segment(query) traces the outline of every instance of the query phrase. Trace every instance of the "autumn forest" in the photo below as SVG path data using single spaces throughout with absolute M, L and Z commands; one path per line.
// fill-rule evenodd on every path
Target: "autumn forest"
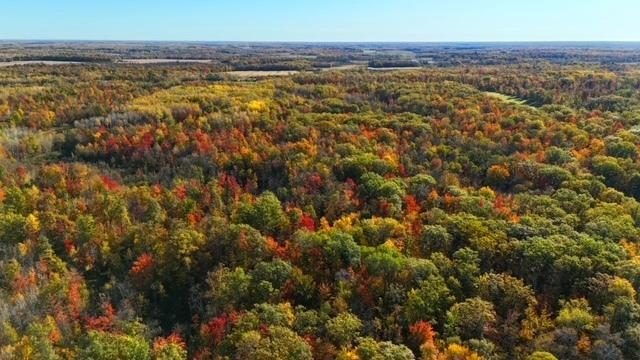
M 640 359 L 640 48 L 576 44 L 557 45 L 281 44 L 39 43 L 0 42 L 0 359 L 138 359 L 142 360 L 217 359 L 471 360 Z

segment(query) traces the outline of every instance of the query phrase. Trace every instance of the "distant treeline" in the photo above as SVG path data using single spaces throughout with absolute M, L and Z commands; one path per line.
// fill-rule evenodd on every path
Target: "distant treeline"
M 88 56 L 78 55 L 27 55 L 23 56 L 15 56 L 11 58 L 1 59 L 0 60 L 1 61 L 9 62 L 14 61 L 56 61 L 79 62 L 91 62 L 108 63 L 113 61 L 113 59 L 104 55 L 86 55 Z

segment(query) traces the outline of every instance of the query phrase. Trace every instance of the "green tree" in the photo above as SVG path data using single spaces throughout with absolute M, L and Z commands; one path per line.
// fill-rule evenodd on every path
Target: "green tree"
M 325 326 L 328 337 L 335 343 L 341 346 L 348 345 L 355 339 L 358 337 L 363 326 L 362 322 L 356 315 L 346 312 L 338 315 L 328 321 Z
M 405 309 L 407 319 L 409 323 L 414 323 L 421 320 L 426 320 L 433 324 L 442 324 L 444 319 L 444 315 L 449 307 L 454 303 L 455 299 L 451 293 L 444 280 L 441 276 L 433 275 L 421 282 L 419 288 L 411 290 L 408 295 L 407 303 Z
M 533 290 L 525 285 L 523 281 L 507 274 L 501 274 L 489 273 L 479 277 L 476 284 L 478 296 L 484 300 L 495 304 L 497 314 L 503 318 L 507 318 L 511 314 L 523 315 L 527 307 L 537 303 Z
M 471 298 L 459 303 L 454 304 L 447 313 L 447 320 L 445 326 L 445 331 L 448 336 L 460 336 L 463 340 L 476 339 L 482 339 L 485 335 L 494 330 L 496 320 L 496 316 L 493 304 L 485 301 L 479 298 Z
M 280 201 L 272 192 L 265 192 L 256 199 L 255 203 L 242 205 L 238 210 L 237 217 L 238 222 L 250 225 L 266 235 L 276 235 L 285 230 L 288 226 L 288 219 L 282 208 Z
M 265 331 L 258 331 L 254 330 L 243 333 L 240 337 L 233 358 L 237 359 L 258 360 L 311 360 L 313 358 L 310 346 L 300 337 L 291 330 L 281 326 L 271 326 Z
M 80 356 L 85 359 L 104 360 L 124 359 L 139 360 L 145 360 L 150 359 L 150 348 L 148 342 L 143 338 L 138 336 L 134 336 L 97 331 L 89 331 L 87 339 L 87 343 L 80 352 Z

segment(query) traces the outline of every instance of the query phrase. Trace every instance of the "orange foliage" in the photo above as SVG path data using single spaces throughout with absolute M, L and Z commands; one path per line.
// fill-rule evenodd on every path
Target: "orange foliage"
M 280 245 L 273 237 L 269 236 L 268 236 L 266 240 L 266 245 L 270 252 L 274 254 L 278 257 L 283 259 L 287 257 L 288 253 L 287 248 L 288 247 Z
M 411 195 L 407 195 L 405 198 L 406 209 L 408 214 L 412 214 L 414 215 L 420 213 L 421 209 L 421 208 L 415 197 Z
M 176 345 L 183 349 L 186 349 L 186 344 L 184 340 L 180 334 L 173 332 L 169 336 L 165 337 L 160 337 L 155 340 L 153 345 L 153 349 L 154 353 L 158 353 L 165 347 L 171 345 Z
M 430 343 L 434 343 L 437 334 L 434 330 L 431 324 L 425 321 L 419 321 L 409 327 L 411 336 L 421 344 Z
M 111 303 L 105 302 L 102 306 L 103 315 L 96 317 L 91 317 L 87 318 L 86 322 L 86 326 L 89 330 L 106 331 L 110 331 L 112 328 L 116 319 L 116 312 Z
M 576 345 L 576 349 L 582 354 L 589 354 L 591 350 L 592 346 L 591 341 L 589 337 L 585 335 L 582 335 L 578 341 Z
M 197 212 L 192 212 L 187 215 L 187 219 L 188 221 L 191 225 L 195 225 L 199 223 L 203 219 L 203 215 L 201 213 Z
M 152 255 L 148 254 L 149 253 L 144 253 L 137 258 L 134 263 L 130 271 L 130 274 L 135 277 L 141 277 L 147 275 L 153 267 L 154 263 L 154 259 L 153 259 Z
M 23 293 L 37 284 L 37 277 L 35 272 L 32 270 L 27 274 L 19 274 L 14 281 L 13 286 L 14 291 L 18 293 Z
M 80 279 L 74 279 L 69 285 L 69 291 L 68 295 L 69 303 L 69 307 L 71 316 L 75 319 L 79 318 L 84 308 L 84 302 L 80 290 Z
M 183 184 L 179 184 L 181 185 L 177 185 L 174 190 L 174 194 L 181 200 L 183 200 L 186 198 L 187 192 L 186 186 Z

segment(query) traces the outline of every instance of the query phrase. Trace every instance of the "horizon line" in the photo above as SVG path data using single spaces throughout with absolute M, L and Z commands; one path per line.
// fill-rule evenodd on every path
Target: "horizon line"
M 621 43 L 640 43 L 640 40 L 429 40 L 425 41 L 419 40 L 335 40 L 185 40 L 167 39 L 163 40 L 153 39 L 90 39 L 54 38 L 47 39 L 31 38 L 8 39 L 0 38 L 0 42 L 105 42 L 138 42 L 142 43 L 146 42 L 173 43 L 216 43 L 275 44 L 361 44 L 500 44 L 519 43 L 523 44 L 530 43 Z

